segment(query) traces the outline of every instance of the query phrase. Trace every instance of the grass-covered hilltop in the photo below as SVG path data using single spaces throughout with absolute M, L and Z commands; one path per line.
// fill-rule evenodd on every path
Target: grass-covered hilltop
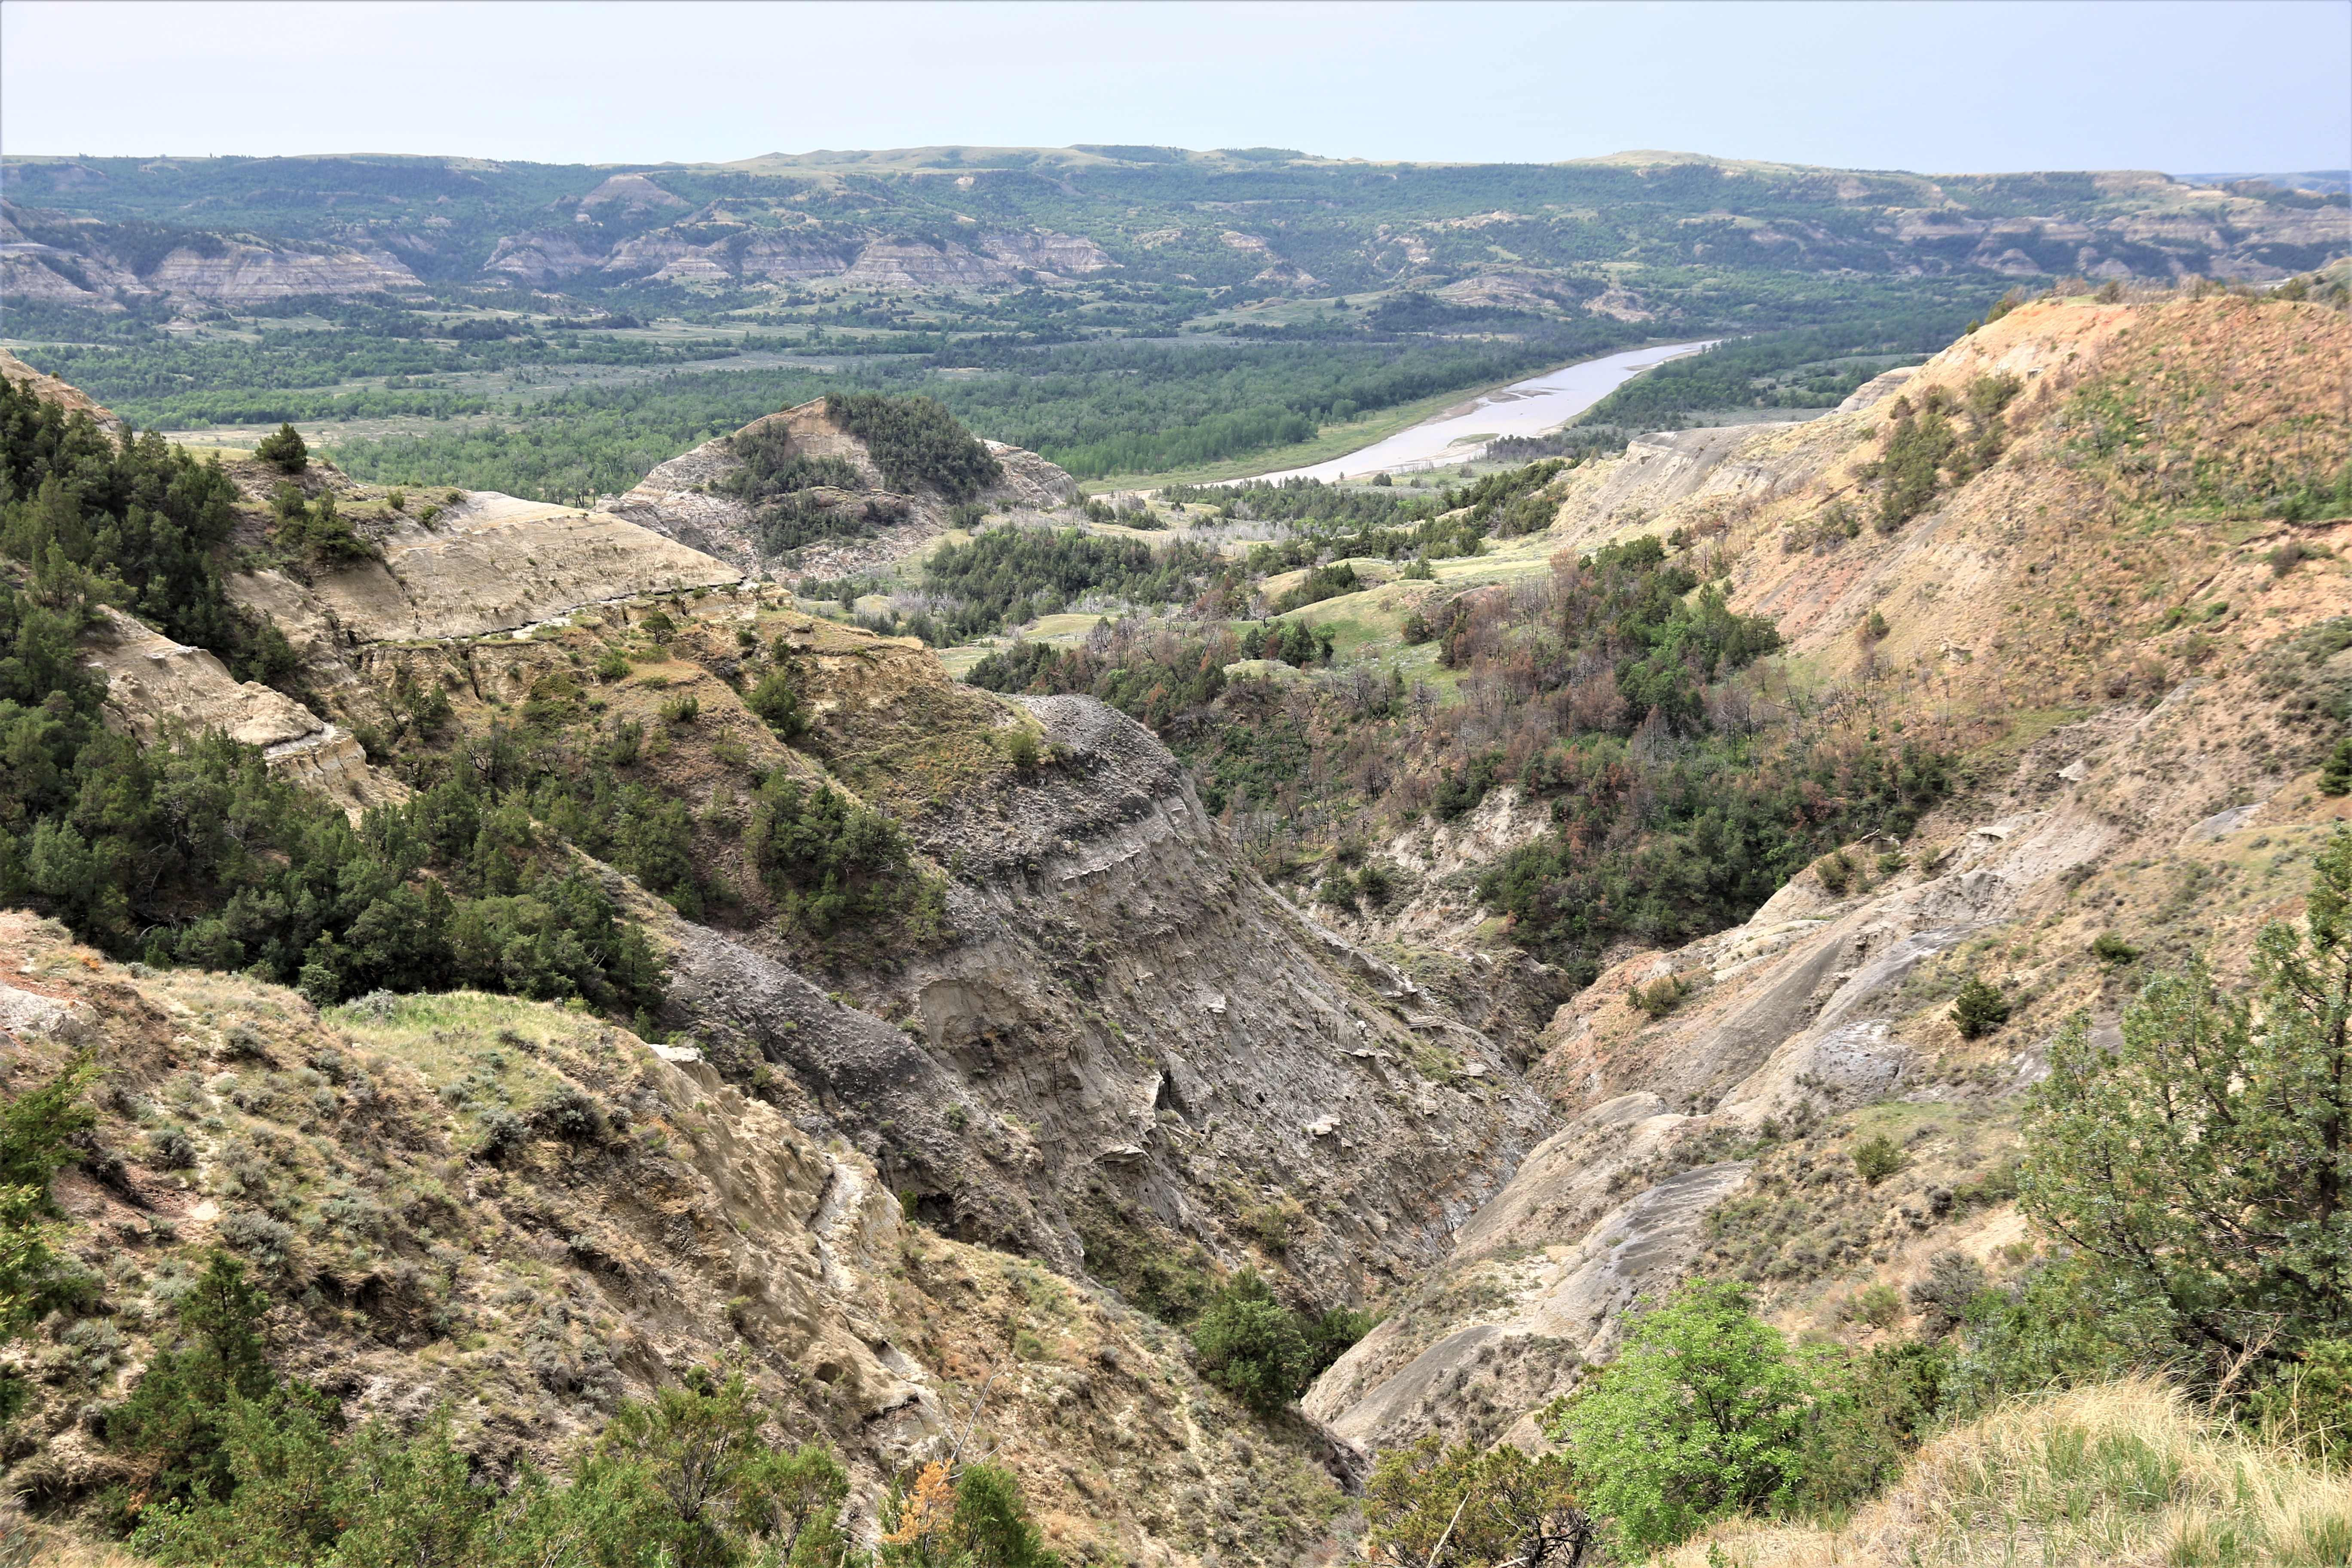
M 2352 1561 L 2352 330 L 2342 204 L 2257 184 L 2206 191 L 2147 174 L 1939 180 L 1655 156 L 1507 170 L 1105 147 L 757 159 L 731 168 L 565 169 L 434 160 L 8 160 L 0 527 L 0 1568 L 961 1568 L 2127 1563 L 2308 1568 Z M 1342 453 L 1480 386 L 1617 346 L 1725 339 L 1627 382 L 1572 425 L 1431 468 L 1271 484 L 1244 471 Z

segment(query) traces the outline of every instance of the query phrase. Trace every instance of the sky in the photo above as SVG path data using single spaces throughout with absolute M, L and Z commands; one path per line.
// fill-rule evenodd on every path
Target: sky
M 1923 173 L 2141 167 L 2176 173 L 2297 171 L 2352 165 L 2352 0 L 1844 4 L 1578 3 L 1117 4 L 238 4 L 0 2 L 0 153 L 169 155 L 415 153 L 564 163 L 720 162 L 770 153 L 931 145 L 1061 146 L 1087 141 L 1207 147 L 1270 145 L 1377 160 L 1541 162 L 1640 149 Z

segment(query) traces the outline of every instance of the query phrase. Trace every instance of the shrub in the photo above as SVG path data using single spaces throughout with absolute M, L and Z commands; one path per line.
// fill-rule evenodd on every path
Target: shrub
M 1874 1187 L 1888 1177 L 1898 1173 L 1908 1164 L 1907 1155 L 1885 1134 L 1875 1134 L 1857 1143 L 1850 1152 L 1856 1173 L 1870 1185 Z
M 1976 975 L 1971 975 L 1958 991 L 1948 1016 L 1964 1039 L 1973 1040 L 1987 1035 L 2005 1023 L 2011 1015 L 2011 1005 L 1998 989 Z
M 1278 1301 L 1255 1270 L 1244 1269 L 1216 1293 L 1193 1327 L 1192 1337 L 1202 1377 L 1262 1413 L 1271 1413 L 1296 1399 L 1312 1380 L 1312 1352 L 1298 1316 Z
M 699 699 L 690 692 L 666 700 L 660 706 L 659 711 L 664 720 L 672 723 L 691 723 L 699 717 Z
M 2344 1151 L 2352 1133 L 2352 829 L 2338 828 L 2316 858 L 2303 928 L 2274 921 L 2255 941 L 2253 1006 L 2222 992 L 2200 963 L 2153 982 L 2123 1016 L 2120 1046 L 2111 1050 L 2093 1042 L 2087 1017 L 2075 1017 L 2051 1046 L 2051 1072 L 2029 1100 L 2020 1196 L 2030 1215 L 2095 1260 L 2119 1297 L 2158 1314 L 2179 1346 L 2214 1373 L 2236 1364 L 2263 1377 L 2299 1357 L 2305 1343 L 2351 1337 L 2352 1198 L 2347 1195 Z
M 2304 1346 L 2297 1360 L 2280 1369 L 2270 1382 L 2254 1391 L 2249 1401 L 2249 1412 L 2258 1426 L 2274 1439 L 2319 1460 L 2338 1460 L 2352 1453 L 2352 1340 L 2337 1338 L 2316 1341 Z
M 148 1509 L 132 1547 L 172 1568 L 226 1563 L 493 1564 L 525 1561 L 669 1564 L 676 1568 L 731 1568 L 756 1562 L 789 1568 L 835 1568 L 851 1545 L 839 1522 L 849 1483 L 840 1461 L 817 1444 L 788 1448 L 767 1442 L 760 1433 L 769 1415 L 738 1376 L 722 1383 L 693 1368 L 683 1384 L 620 1407 L 566 1486 L 525 1465 L 509 1489 L 477 1485 L 444 1412 L 411 1437 L 377 1420 L 340 1436 L 325 1401 L 277 1397 L 233 1400 L 224 1413 L 225 1484 L 194 1502 Z M 971 1561 L 1044 1568 L 1045 1559 L 974 1555 Z
M 256 458 L 289 475 L 300 472 L 307 468 L 309 458 L 307 444 L 290 423 L 282 423 L 278 431 L 261 440 L 255 448 Z
M 608 683 L 625 679 L 633 667 L 617 648 L 607 646 L 600 653 L 594 667 L 594 672 L 599 679 Z
M 1946 1249 L 1932 1257 L 1924 1274 L 1906 1288 L 1906 1297 L 1919 1314 L 1926 1337 L 1938 1339 L 1966 1321 L 1978 1296 L 1989 1289 L 1990 1283 L 1980 1265 L 1964 1254 Z
M 781 738 L 790 742 L 805 733 L 808 727 L 806 712 L 791 675 L 778 668 L 764 674 L 745 699 L 746 705 Z
M 1740 1512 L 1786 1506 L 1804 1478 L 1803 1445 L 1808 1410 L 1817 1392 L 1812 1379 L 1791 1360 L 1780 1333 L 1756 1318 L 1743 1287 L 1693 1281 L 1631 1323 L 1621 1355 L 1545 1415 L 1548 1436 L 1572 1447 L 1580 1474 L 1588 1479 L 1587 1505 L 1608 1519 L 1625 1544 L 1644 1550 L 1677 1543 L 1713 1521 Z
M 2337 743 L 2323 766 L 2317 787 L 2323 795 L 2339 797 L 2352 793 L 2352 736 L 2347 736 Z
M 378 557 L 375 547 L 357 533 L 339 511 L 333 492 L 324 492 L 306 507 L 292 485 L 281 486 L 274 503 L 278 518 L 277 536 L 282 546 L 305 557 L 310 563 L 332 568 Z
M 2090 951 L 2094 957 L 2103 963 L 2114 966 L 2127 964 L 2137 960 L 2141 955 L 2141 950 L 2112 932 L 2105 932 L 2095 938 L 2090 945 Z
M 1686 990 L 1676 976 L 1665 975 L 1631 989 L 1628 994 L 1629 1004 L 1654 1021 L 1671 1013 L 1684 998 Z
M 175 1305 L 177 1333 L 172 1347 L 155 1357 L 122 1405 L 108 1415 L 102 1434 L 134 1478 L 129 1494 L 149 1505 L 205 1496 L 226 1498 L 239 1484 L 226 1446 L 233 1407 L 240 1401 L 284 1401 L 286 1394 L 268 1366 L 261 1327 L 269 1302 L 262 1290 L 247 1280 L 245 1265 L 225 1250 L 214 1249 L 204 1272 Z M 315 1398 L 303 1390 L 298 1404 Z
M 889 820 L 822 784 L 812 786 L 786 776 L 780 768 L 761 786 L 745 837 L 763 881 L 784 907 L 786 920 L 818 936 L 829 936 L 850 923 L 863 924 L 917 910 L 936 886 L 920 878 L 909 860 L 903 837 Z
M 1022 1496 L 1017 1478 L 1008 1468 L 988 1464 L 966 1464 L 959 1469 L 941 1460 L 923 1467 L 909 1482 L 895 1486 L 885 1501 L 880 1522 L 884 1528 L 876 1555 L 883 1568 L 1059 1568 L 1061 1558 L 1046 1548 Z M 827 1568 L 823 1562 L 813 1562 L 809 1568 Z
M 55 1238 L 51 1224 L 60 1214 L 48 1191 L 52 1174 L 74 1157 L 68 1142 L 95 1123 L 95 1116 L 80 1099 L 93 1070 L 78 1060 L 42 1084 L 26 1089 L 0 1105 L 0 1349 L 63 1300 L 66 1267 L 48 1244 Z M 26 1388 L 18 1369 L 0 1363 L 0 1424 L 11 1419 L 24 1402 Z
M 1809 1512 L 1839 1514 L 1876 1493 L 1902 1474 L 1906 1460 L 1947 1413 L 1954 1357 L 1948 1346 L 1904 1340 L 1878 1345 L 1866 1354 L 1818 1363 L 1819 1387 L 1808 1423 L 1799 1502 Z
M 1856 1292 L 1848 1306 L 1848 1317 L 1880 1331 L 1889 1330 L 1905 1316 L 1902 1297 L 1894 1286 L 1880 1281 Z
M 1277 616 L 1300 607 L 1360 591 L 1363 584 L 1352 566 L 1340 563 L 1310 569 L 1302 580 L 1274 601 L 1272 611 Z

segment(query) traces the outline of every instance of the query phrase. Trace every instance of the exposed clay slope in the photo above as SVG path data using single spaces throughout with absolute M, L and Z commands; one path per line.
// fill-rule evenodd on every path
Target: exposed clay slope
M 1564 544 L 1688 527 L 1730 558 L 1734 607 L 1776 615 L 1798 667 L 1833 685 L 1853 721 L 1887 725 L 1927 710 L 1990 737 L 1973 755 L 1990 788 L 1927 820 L 1910 844 L 1857 846 L 1834 875 L 1803 873 L 1742 925 L 1671 953 L 1629 953 L 1555 1017 L 1535 1079 L 1572 1119 L 1461 1232 L 1451 1258 L 1316 1384 L 1307 1409 L 1350 1443 L 1374 1449 L 1438 1428 L 1540 1441 L 1530 1415 L 1613 1343 L 1616 1312 L 1695 1268 L 1761 1280 L 1790 1325 L 1844 1331 L 1843 1292 L 1876 1276 L 1906 1281 L 1945 1247 L 2009 1268 L 2021 1231 L 1990 1170 L 2047 1036 L 2078 1008 L 2111 1026 L 2124 982 L 2087 952 L 2093 937 L 2116 930 L 2164 963 L 2202 949 L 2232 968 L 2261 922 L 2294 908 L 2309 855 L 2347 806 L 2315 793 L 2314 770 L 2352 685 L 2339 633 L 2352 615 L 2352 521 L 2264 521 L 2256 499 L 2306 473 L 2325 488 L 2352 441 L 2352 331 L 2339 315 L 2299 306 L 2212 300 L 2148 306 L 2034 305 L 1963 341 L 1900 384 L 1907 398 L 2008 373 L 2025 385 L 2007 412 L 2008 450 L 1895 532 L 1825 539 L 1811 523 L 1833 501 L 1867 502 L 1860 468 L 1881 451 L 1891 398 L 1793 428 L 1662 441 L 1581 471 L 1555 527 Z M 1947 1018 L 1950 995 L 1970 973 L 1993 979 L 2017 1005 L 2007 1027 L 1967 1043 Z M 1874 1189 L 1854 1174 L 1845 1152 L 1865 1128 L 1910 1139 L 1911 1168 Z M 1628 988 L 1673 973 L 1691 994 L 1662 1021 L 1628 1005 Z M 2284 540 L 2318 553 L 2282 573 L 2270 553 Z M 1877 642 L 1855 635 L 1873 607 L 1894 629 Z
M 906 1464 L 945 1451 L 967 1427 L 1018 1472 L 1054 1542 L 1083 1556 L 1187 1563 L 1210 1549 L 1212 1527 L 1242 1529 L 1244 1561 L 1286 1559 L 1338 1505 L 1337 1488 L 1294 1447 L 1230 1440 L 1240 1413 L 1192 1378 L 1176 1336 L 1080 1285 L 910 1226 L 868 1162 L 724 1083 L 689 1051 L 651 1047 L 597 1020 L 545 1005 L 478 995 L 370 999 L 321 1016 L 293 993 L 230 976 L 122 969 L 73 945 L 54 924 L 0 914 L 0 1016 L 12 1039 L 0 1086 L 18 1092 L 82 1052 L 104 1072 L 89 1156 L 55 1184 L 69 1219 L 61 1245 L 104 1283 L 104 1307 L 73 1335 L 34 1346 L 35 1397 L 11 1453 L 11 1480 L 37 1504 L 82 1495 L 123 1475 L 89 1425 L 136 1377 L 170 1315 L 168 1303 L 215 1243 L 242 1253 L 278 1300 L 268 1325 L 278 1364 L 341 1397 L 348 1415 L 418 1419 L 446 1406 L 460 1441 L 494 1471 L 564 1462 L 619 1401 L 730 1359 L 751 1375 L 784 1430 L 829 1436 L 855 1468 L 854 1529 L 871 1532 L 882 1484 Z
M 636 487 L 609 503 L 612 512 L 737 565 L 748 576 L 788 565 L 796 573 L 833 577 L 879 569 L 911 553 L 948 527 L 949 509 L 944 500 L 928 490 L 903 497 L 892 494 L 862 442 L 830 420 L 822 397 L 754 421 L 731 436 L 716 438 L 654 468 Z M 718 488 L 743 467 L 730 445 L 738 437 L 779 430 L 788 434 L 799 454 L 846 461 L 859 472 L 870 495 L 822 491 L 829 502 L 849 509 L 867 503 L 906 511 L 904 520 L 884 525 L 871 537 L 824 541 L 793 552 L 788 563 L 763 549 L 753 507 Z M 991 440 L 983 443 L 1003 469 L 1003 479 L 980 499 L 997 509 L 1013 511 L 1049 511 L 1078 498 L 1078 485 L 1066 471 L 1034 453 Z
M 261 240 L 250 236 L 203 235 L 158 257 L 141 253 L 140 236 L 129 242 L 109 226 L 0 203 L 0 294 L 14 299 L 120 310 L 120 296 L 148 300 L 176 297 L 229 306 L 268 302 L 300 295 L 357 295 L 419 285 L 420 279 L 398 258 L 383 251 Z
M 428 523 L 402 516 L 375 540 L 383 560 L 315 574 L 308 584 L 240 578 L 232 586 L 240 602 L 279 621 L 299 644 L 317 641 L 323 624 L 347 644 L 404 639 L 467 637 L 519 629 L 590 604 L 733 583 L 741 575 L 735 567 L 616 516 L 484 492 L 465 492 Z
M 119 437 L 123 428 L 123 421 L 75 387 L 58 378 L 38 372 L 5 349 L 0 349 L 0 377 L 27 387 L 41 400 L 60 405 L 68 411 L 88 414 L 100 426 Z
M 593 271 L 605 282 L 636 280 L 740 287 L 745 284 L 831 282 L 845 287 L 905 291 L 1011 287 L 1034 282 L 1053 283 L 1117 266 L 1092 240 L 1045 229 L 990 231 L 971 244 L 865 235 L 811 224 L 803 231 L 744 228 L 713 242 L 711 214 L 697 212 L 683 225 L 635 234 L 604 248 L 560 227 L 501 238 L 483 271 L 509 275 L 541 288 Z M 581 200 L 583 210 L 619 201 L 631 215 L 687 205 L 643 176 L 615 176 Z M 635 182 L 625 192 L 614 187 L 622 177 Z
M 373 771 L 352 733 L 320 718 L 289 696 L 257 683 L 236 681 L 215 654 L 178 644 L 121 613 L 110 609 L 86 641 L 87 663 L 107 679 L 110 716 L 145 744 L 169 743 L 178 736 L 218 729 L 240 742 L 260 748 L 270 772 L 318 789 L 352 811 L 404 797 L 405 786 Z

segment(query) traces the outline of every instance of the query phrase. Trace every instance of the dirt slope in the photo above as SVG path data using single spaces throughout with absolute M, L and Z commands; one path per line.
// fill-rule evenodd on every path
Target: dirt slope
M 976 1434 L 1020 1473 L 1055 1543 L 1082 1556 L 1186 1563 L 1236 1522 L 1263 1552 L 1303 1545 L 1339 1501 L 1335 1486 L 1294 1444 L 1228 1441 L 1241 1415 L 1192 1377 L 1177 1336 L 1076 1282 L 909 1225 L 869 1162 L 726 1084 L 690 1050 L 650 1047 L 599 1020 L 546 1005 L 476 994 L 368 999 L 322 1015 L 293 993 L 230 976 L 124 969 L 75 945 L 52 923 L 0 913 L 0 1014 L 9 1038 L 0 1089 L 20 1090 L 83 1052 L 104 1068 L 89 1156 L 57 1179 L 69 1250 L 103 1282 L 107 1310 L 35 1352 L 35 1405 L 16 1429 L 9 1477 L 35 1506 L 101 1486 L 117 1473 L 85 1423 L 135 1379 L 180 1288 L 216 1241 L 243 1252 L 281 1301 L 268 1325 L 280 1365 L 338 1395 L 352 1416 L 422 1417 L 446 1405 L 466 1444 L 495 1469 L 562 1460 L 614 1405 L 695 1366 L 736 1358 L 789 1430 L 828 1434 L 856 1468 L 856 1528 L 871 1531 L 881 1485 L 898 1467 L 952 1444 L 987 1386 Z
M 2014 1268 L 2020 1228 L 1996 1175 L 2046 1037 L 2077 1009 L 2111 1027 L 2133 982 L 2090 954 L 2092 938 L 2116 931 L 2160 963 L 2202 950 L 2231 970 L 2262 921 L 2295 910 L 2310 855 L 2347 808 L 2315 791 L 2316 762 L 2341 731 L 2352 687 L 2352 520 L 2282 500 L 2330 489 L 2352 444 L 2352 324 L 2314 306 L 2211 300 L 2142 305 L 2040 304 L 2016 311 L 1841 413 L 1798 427 L 1654 437 L 1567 484 L 1553 534 L 1566 547 L 1683 528 L 1727 566 L 1735 608 L 1773 615 L 1822 703 L 1890 730 L 1928 715 L 1977 737 L 1967 803 L 1929 817 L 1908 844 L 1862 844 L 1788 885 L 1742 926 L 1669 952 L 1628 952 L 1554 1017 L 1533 1079 L 1570 1120 L 1461 1230 L 1452 1256 L 1311 1390 L 1307 1408 L 1345 1440 L 1371 1450 L 1438 1428 L 1540 1441 L 1530 1415 L 1613 1342 L 1615 1312 L 1695 1267 L 1758 1280 L 1790 1325 L 1867 1335 L 1839 1313 L 1847 1294 L 1877 1276 L 1906 1282 L 1944 1247 Z M 1990 374 L 2015 376 L 1998 458 L 1891 532 L 1821 526 L 1838 504 L 1860 508 L 1897 415 L 1940 390 L 1960 398 Z M 1965 1042 L 1947 1017 L 1951 994 L 1971 973 L 1999 984 L 2017 1007 L 2006 1027 Z M 1910 1168 L 1874 1188 L 1853 1173 L 1847 1151 L 1872 1131 L 1906 1143 Z M 1689 996 L 1663 1020 L 1628 1005 L 1628 989 L 1672 973 Z

